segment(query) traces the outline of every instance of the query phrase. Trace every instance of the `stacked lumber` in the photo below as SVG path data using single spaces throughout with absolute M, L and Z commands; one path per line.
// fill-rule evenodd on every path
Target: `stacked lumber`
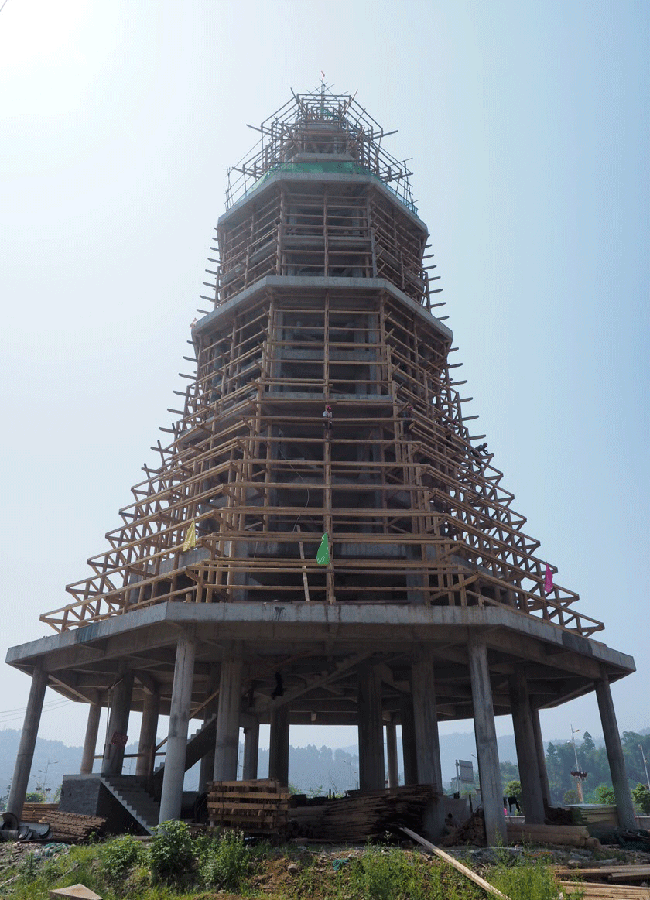
M 565 894 L 579 891 L 582 900 L 650 900 L 650 889 L 646 887 L 634 887 L 619 885 L 599 884 L 560 880 L 558 883 Z
M 483 810 L 479 809 L 473 813 L 467 821 L 447 835 L 439 842 L 444 846 L 454 846 L 464 844 L 469 844 L 479 846 L 486 846 L 486 839 L 485 824 Z
M 388 831 L 393 831 L 404 825 L 416 828 L 421 827 L 422 817 L 425 808 L 438 794 L 429 786 L 409 785 L 390 789 L 367 792 L 350 791 L 347 796 L 329 801 L 323 805 L 319 828 L 319 836 L 326 840 L 358 842 L 380 837 Z
M 594 805 L 590 806 L 571 806 L 571 811 L 574 824 L 586 826 L 608 826 L 615 827 L 619 824 L 617 808 L 615 805 Z
M 623 883 L 645 881 L 650 881 L 650 865 L 620 864 L 584 868 L 558 867 L 554 870 L 557 877 L 565 879 L 575 877 L 591 882 L 595 881 L 617 883 Z
M 58 803 L 40 803 L 24 802 L 23 809 L 20 819 L 21 822 L 32 823 L 40 823 L 42 819 L 58 809 Z
M 287 827 L 290 795 L 288 789 L 282 788 L 276 779 L 259 779 L 250 781 L 214 782 L 209 787 L 207 804 L 210 825 L 236 829 L 249 833 L 269 834 L 285 831 Z
M 101 834 L 106 823 L 106 818 L 58 811 L 54 810 L 40 820 L 40 824 L 49 824 L 51 829 L 51 840 L 72 843 L 87 841 L 91 835 Z
M 567 826 L 532 824 L 517 824 L 507 823 L 507 835 L 508 843 L 522 842 L 547 844 L 566 845 L 581 847 L 594 848 L 600 846 L 596 838 L 590 837 L 587 828 L 583 826 Z

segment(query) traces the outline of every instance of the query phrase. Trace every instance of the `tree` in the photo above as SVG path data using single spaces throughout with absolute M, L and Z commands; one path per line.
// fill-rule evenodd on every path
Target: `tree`
M 28 792 L 25 796 L 25 801 L 32 803 L 42 803 L 46 802 L 46 794 L 42 791 L 34 791 L 32 792 Z
M 577 791 L 574 789 L 568 789 L 564 794 L 563 801 L 565 805 L 575 804 L 579 802 Z
M 632 791 L 632 797 L 635 804 L 645 815 L 650 815 L 650 791 L 647 786 L 639 782 Z
M 504 796 L 507 798 L 512 796 L 516 797 L 518 801 L 521 800 L 522 794 L 522 788 L 520 780 L 510 780 L 504 787 Z
M 603 783 L 598 786 L 593 792 L 596 803 L 611 805 L 615 805 L 616 802 L 613 787 Z

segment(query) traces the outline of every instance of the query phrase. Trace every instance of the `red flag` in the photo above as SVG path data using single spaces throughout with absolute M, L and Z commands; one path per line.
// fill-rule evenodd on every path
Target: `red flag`
M 545 594 L 549 594 L 553 589 L 553 582 L 551 569 L 550 565 L 546 562 L 545 579 L 544 588 Z

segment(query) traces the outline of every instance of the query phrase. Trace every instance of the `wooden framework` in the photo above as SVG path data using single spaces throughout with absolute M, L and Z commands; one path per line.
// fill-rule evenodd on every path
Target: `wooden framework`
M 164 601 L 211 603 L 226 601 L 425 604 L 437 606 L 502 606 L 588 636 L 604 626 L 577 610 L 578 595 L 557 585 L 545 594 L 545 564 L 536 554 L 539 544 L 524 531 L 525 519 L 512 509 L 513 495 L 501 486 L 502 475 L 470 433 L 451 357 L 451 332 L 431 314 L 429 279 L 424 266 L 427 230 L 405 200 L 385 190 L 397 164 L 380 149 L 382 132 L 360 114 L 353 120 L 354 101 L 322 94 L 299 96 L 263 127 L 264 149 L 239 168 L 247 193 L 221 218 L 217 230 L 221 263 L 212 286 L 214 310 L 193 328 L 194 371 L 182 399 L 167 447 L 158 442 L 159 468 L 145 468 L 145 480 L 132 488 L 133 502 L 119 511 L 124 523 L 107 535 L 111 549 L 88 560 L 94 575 L 68 587 L 74 601 L 40 618 L 59 631 Z M 324 532 L 329 536 L 331 562 L 319 566 L 315 554 Z M 195 549 L 182 550 L 192 524 L 198 537 Z M 324 404 L 332 405 L 332 430 L 323 427 Z M 400 185 L 408 183 L 408 174 L 398 167 Z

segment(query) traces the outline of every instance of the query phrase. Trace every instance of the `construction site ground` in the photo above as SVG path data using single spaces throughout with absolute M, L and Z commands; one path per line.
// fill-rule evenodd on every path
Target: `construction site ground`
M 243 896 L 293 899 L 307 897 L 325 900 L 356 897 L 352 882 L 353 865 L 368 851 L 368 844 L 324 844 L 298 839 L 281 846 L 268 848 L 252 868 L 245 892 L 240 895 L 217 890 L 169 891 L 164 897 L 200 900 L 229 900 Z M 570 868 L 578 879 L 581 869 L 641 867 L 650 867 L 650 854 L 609 845 L 594 849 L 529 845 L 494 848 L 462 846 L 446 848 L 446 852 L 489 882 L 496 867 L 526 861 L 542 863 L 565 870 Z M 26 894 L 25 872 L 37 881 L 40 872 L 52 862 L 71 852 L 69 845 L 61 843 L 38 843 L 9 841 L 0 844 L 0 898 L 48 897 L 50 892 Z M 406 862 L 424 861 L 436 878 L 441 877 L 446 897 L 462 900 L 476 900 L 487 896 L 486 892 L 441 860 L 431 857 L 405 839 L 399 848 Z M 598 884 L 582 886 L 583 898 L 650 898 L 650 877 L 630 880 L 629 885 L 611 885 L 603 880 Z M 70 874 L 59 886 L 75 883 L 74 866 L 70 866 Z M 394 845 L 376 848 L 377 853 L 388 855 L 395 851 Z M 102 900 L 111 900 L 119 895 L 107 890 L 101 892 Z M 572 890 L 564 887 L 564 897 Z M 563 873 L 561 881 L 571 880 Z M 439 894 L 432 891 L 431 898 L 437 898 Z M 154 897 L 144 892 L 142 898 Z

